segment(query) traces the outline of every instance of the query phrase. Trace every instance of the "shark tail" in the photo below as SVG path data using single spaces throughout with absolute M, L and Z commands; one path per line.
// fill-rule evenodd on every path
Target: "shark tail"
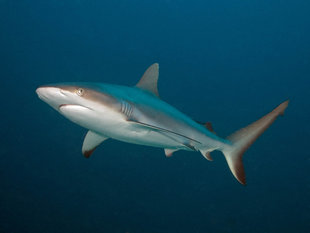
M 234 133 L 227 138 L 232 144 L 225 147 L 222 151 L 225 157 L 229 167 L 231 171 L 234 176 L 241 184 L 246 185 L 246 180 L 245 173 L 243 164 L 242 159 L 244 153 L 254 142 L 275 120 L 279 115 L 283 115 L 286 108 L 287 108 L 289 101 L 285 101 L 277 107 L 272 111 L 258 120 L 251 124 L 246 127 L 239 130 Z

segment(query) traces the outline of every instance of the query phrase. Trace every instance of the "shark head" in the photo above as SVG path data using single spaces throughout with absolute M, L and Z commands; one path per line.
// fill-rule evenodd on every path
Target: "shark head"
M 36 89 L 39 98 L 70 120 L 86 128 L 91 128 L 93 124 L 100 123 L 98 120 L 107 121 L 114 119 L 123 118 L 122 113 L 122 101 L 116 97 L 105 91 L 95 86 L 91 87 L 84 84 L 80 84 L 57 84 L 42 86 Z

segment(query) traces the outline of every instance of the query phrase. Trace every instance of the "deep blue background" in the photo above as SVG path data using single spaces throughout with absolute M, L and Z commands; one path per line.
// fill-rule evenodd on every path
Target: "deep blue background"
M 309 150 L 310 128 L 309 124 L 310 112 L 310 0 L 191 0 L 110 0 L 48 0 L 0 0 L 0 59 L 1 95 L 0 206 L 0 232 L 53 232 L 142 232 L 155 233 L 168 232 L 310 232 L 310 154 Z M 223 137 L 257 119 L 288 98 L 292 100 L 285 116 L 277 120 L 274 124 L 245 154 L 244 160 L 248 183 L 245 188 L 233 178 L 221 153 L 212 153 L 215 161 L 210 163 L 197 153 L 179 151 L 171 158 L 165 158 L 163 150 L 108 140 L 87 161 L 81 154 L 81 145 L 86 131 L 70 122 L 37 98 L 34 90 L 41 84 L 68 81 L 88 81 L 135 85 L 146 68 L 154 62 L 160 62 L 159 92 L 163 99 L 199 121 L 211 121 L 217 133 Z

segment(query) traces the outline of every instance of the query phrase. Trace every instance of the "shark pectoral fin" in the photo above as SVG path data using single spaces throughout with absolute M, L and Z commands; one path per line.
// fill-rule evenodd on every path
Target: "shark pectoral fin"
M 89 158 L 93 152 L 101 143 L 107 139 L 109 138 L 98 134 L 94 132 L 89 130 L 86 135 L 84 139 L 83 145 L 82 148 L 82 152 L 84 156 L 84 157 Z
M 159 97 L 157 83 L 158 83 L 159 67 L 158 63 L 155 63 L 149 67 L 145 72 L 141 79 L 140 80 L 136 85 L 136 87 L 137 87 L 150 92 L 156 96 Z
M 172 156 L 174 152 L 178 151 L 180 149 L 166 149 L 168 148 L 164 149 L 166 157 L 171 157 Z

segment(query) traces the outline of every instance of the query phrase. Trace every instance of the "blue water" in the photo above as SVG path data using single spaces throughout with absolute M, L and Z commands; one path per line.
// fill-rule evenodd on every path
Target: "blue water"
M 68 0 L 64 1 L 52 0 L 0 0 L 0 60 L 1 96 L 0 205 L 0 232 L 7 233 L 109 232 L 113 233 L 236 232 L 241 233 L 310 232 L 310 154 L 309 150 L 310 126 L 309 122 L 310 114 L 310 0 L 191 0 L 158 0 L 154 1 L 142 0 Z M 209 162 L 197 153 L 183 151 L 177 152 L 170 158 L 166 158 L 162 149 L 133 145 L 111 140 L 104 142 L 87 161 L 81 154 L 81 146 L 86 130 L 70 122 L 37 98 L 35 90 L 40 84 L 76 81 L 113 83 L 124 85 L 135 85 L 146 68 L 154 62 L 160 62 L 159 90 L 161 98 L 198 121 L 211 121 L 217 134 L 224 137 L 257 119 L 288 98 L 292 101 L 284 117 L 279 118 L 245 154 L 244 159 L 248 185 L 244 187 L 233 178 L 221 153 L 213 152 L 214 162 Z

